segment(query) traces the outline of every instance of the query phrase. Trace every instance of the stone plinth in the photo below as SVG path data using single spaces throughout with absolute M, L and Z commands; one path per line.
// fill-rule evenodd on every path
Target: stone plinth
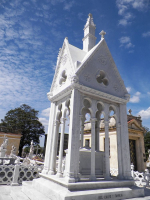
M 6 153 L 7 149 L 1 149 L 0 152 L 0 158 L 4 158 L 6 155 Z
M 114 200 L 131 198 L 140 197 L 138 196 L 143 197 L 144 195 L 144 189 L 139 188 L 134 186 L 134 182 L 132 181 L 106 181 L 86 182 L 70 183 L 65 185 L 62 180 L 60 183 L 50 180 L 50 176 L 48 177 L 47 175 L 47 180 L 45 176 L 45 178 L 34 179 L 32 184 L 27 182 L 23 182 L 22 191 L 23 192 L 32 200 L 38 200 L 42 199 L 47 200 L 82 200 L 84 199 L 89 200 L 93 200 L 93 199 L 97 200 L 101 199 Z

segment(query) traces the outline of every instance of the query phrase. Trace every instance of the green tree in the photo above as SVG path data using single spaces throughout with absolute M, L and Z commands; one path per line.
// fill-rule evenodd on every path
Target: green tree
M 26 146 L 30 146 L 31 140 L 33 140 L 34 144 L 38 144 L 39 142 L 39 138 L 40 136 L 45 134 L 43 125 L 41 123 L 38 119 L 38 111 L 25 104 L 24 104 L 19 107 L 11 110 L 7 112 L 5 118 L 4 116 L 4 121 L 2 118 L 1 121 L 0 125 L 4 131 L 4 132 L 19 133 L 21 133 L 22 136 L 20 141 L 19 152 L 19 156 L 21 156 L 23 147 Z
M 149 128 L 145 128 L 146 134 L 145 132 L 144 138 L 145 150 L 146 156 L 146 160 L 148 157 L 148 149 L 150 149 L 150 133 Z

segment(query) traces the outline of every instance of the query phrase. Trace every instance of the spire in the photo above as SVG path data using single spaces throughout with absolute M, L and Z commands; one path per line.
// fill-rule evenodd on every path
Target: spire
M 87 15 L 89 16 L 86 23 L 84 27 L 84 31 L 83 46 L 83 50 L 87 52 L 95 46 L 96 39 L 95 34 L 96 25 L 94 24 L 92 14 Z

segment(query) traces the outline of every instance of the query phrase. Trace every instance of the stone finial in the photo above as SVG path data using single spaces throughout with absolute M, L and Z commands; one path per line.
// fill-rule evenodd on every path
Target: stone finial
M 94 26 L 95 28 L 95 25 L 93 21 L 93 17 L 91 13 L 89 13 L 86 24 L 85 25 L 86 28 L 88 25 Z
M 92 18 L 93 17 L 91 13 L 89 13 L 88 16 Z
M 130 116 L 131 114 L 132 116 L 132 110 L 130 109 L 128 111 Z
M 105 30 L 102 30 L 99 34 L 101 35 L 101 39 L 103 39 L 105 34 L 107 33 L 103 31 Z

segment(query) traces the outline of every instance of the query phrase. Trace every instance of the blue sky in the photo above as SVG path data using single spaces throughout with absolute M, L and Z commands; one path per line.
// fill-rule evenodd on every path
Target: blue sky
M 82 49 L 83 29 L 89 13 L 92 13 L 96 27 L 96 31 L 97 43 L 100 39 L 99 31 L 103 30 L 106 32 L 105 39 L 113 57 L 117 67 L 131 96 L 130 102 L 127 105 L 127 109 L 132 108 L 132 115 L 142 115 L 143 125 L 150 128 L 150 0 L 144 0 L 81 0 L 26 0 L 1 0 L 0 3 L 0 119 L 4 118 L 6 112 L 19 106 L 24 103 L 34 108 L 39 111 L 39 119 L 47 129 L 50 103 L 46 96 L 50 89 L 55 69 L 58 52 L 62 46 L 64 38 L 68 37 L 69 43 Z M 43 145 L 43 139 L 41 144 Z

